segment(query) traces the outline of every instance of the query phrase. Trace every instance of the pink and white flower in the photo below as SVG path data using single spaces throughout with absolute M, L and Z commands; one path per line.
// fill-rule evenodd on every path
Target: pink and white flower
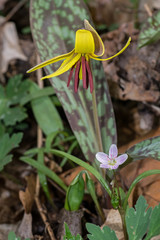
M 102 168 L 112 169 L 116 169 L 121 165 L 127 160 L 128 156 L 127 154 L 123 154 L 119 156 L 118 155 L 118 150 L 116 145 L 114 144 L 112 144 L 109 150 L 109 156 L 106 154 L 102 152 L 98 152 L 96 155 L 96 159 L 101 163 L 100 166 Z

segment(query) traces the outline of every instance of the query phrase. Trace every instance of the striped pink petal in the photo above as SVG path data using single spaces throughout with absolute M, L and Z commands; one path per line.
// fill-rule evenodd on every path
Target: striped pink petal
M 110 167 L 110 165 L 106 164 L 100 164 L 100 167 L 103 168 L 109 169 Z
M 112 159 L 116 158 L 118 154 L 118 150 L 116 145 L 114 144 L 112 144 L 109 150 L 109 158 Z
M 109 159 L 110 160 L 107 154 L 106 154 L 102 152 L 98 152 L 96 155 L 96 159 L 103 164 L 108 164 Z
M 122 164 L 127 160 L 128 156 L 127 154 L 123 154 L 121 155 L 116 158 L 115 159 L 119 166 L 120 165 Z

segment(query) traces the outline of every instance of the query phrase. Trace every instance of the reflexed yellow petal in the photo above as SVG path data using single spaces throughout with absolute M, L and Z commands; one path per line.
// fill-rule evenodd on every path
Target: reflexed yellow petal
M 71 60 L 72 60 L 75 55 L 76 55 L 74 51 L 73 53 L 64 60 L 60 66 L 59 69 L 64 65 L 66 64 Z
M 94 57 L 91 53 L 89 56 L 91 56 L 89 57 L 95 60 L 102 61 L 104 61 L 112 59 L 117 56 L 121 54 L 129 45 L 131 41 L 131 37 L 130 37 L 127 42 L 125 46 L 116 54 L 106 59 L 102 59 Z
M 79 75 L 79 79 L 82 80 L 82 63 L 80 66 Z
M 64 59 L 68 57 L 74 53 L 74 48 L 72 51 L 66 54 L 60 55 L 48 60 L 43 62 L 28 70 L 27 73 L 33 72 L 34 71 L 40 68 L 45 67 L 45 66 L 53 63 Z
M 75 52 L 78 53 L 84 54 L 87 53 L 94 53 L 95 49 L 95 46 L 93 36 L 91 32 L 87 30 L 81 29 L 76 31 L 75 48 Z
M 42 78 L 40 79 L 42 80 L 47 78 L 51 78 L 57 76 L 58 76 L 69 70 L 81 57 L 81 54 L 76 54 L 76 53 L 72 55 L 72 57 L 69 62 L 67 62 L 56 71 L 53 73 Z
M 99 35 L 96 31 L 89 23 L 85 18 L 84 23 L 85 29 L 90 31 L 92 33 L 94 40 L 95 45 L 95 49 L 94 54 L 98 56 L 102 56 L 103 55 L 105 50 L 104 45 Z

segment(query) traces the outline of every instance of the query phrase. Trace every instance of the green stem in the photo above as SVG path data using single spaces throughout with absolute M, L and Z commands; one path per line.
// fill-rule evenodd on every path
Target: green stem
M 55 182 L 63 189 L 66 191 L 67 191 L 67 187 L 62 180 L 62 179 L 51 170 L 39 162 L 38 162 L 31 158 L 27 157 L 21 157 L 20 160 L 28 164 L 29 164 L 34 167 L 40 172 L 44 174 L 50 178 Z
M 97 107 L 96 99 L 95 90 L 93 90 L 92 97 L 93 114 L 94 121 L 96 134 L 98 142 L 99 151 L 103 152 L 103 148 L 101 134 L 100 129 L 98 116 Z
M 123 206 L 124 211 L 126 212 L 128 201 L 128 199 L 132 191 L 136 184 L 144 178 L 154 174 L 160 174 L 160 170 L 159 170 L 155 169 L 157 170 L 150 170 L 143 173 L 138 176 L 132 183 L 126 195 Z
M 96 96 L 94 88 L 92 94 L 92 98 L 93 114 L 95 129 L 95 131 L 98 143 L 98 148 L 100 152 L 103 152 L 103 146 L 102 141 L 100 128 L 98 114 L 97 107 Z M 106 173 L 105 169 L 102 169 L 102 173 L 104 180 L 105 178 Z
M 99 181 L 108 193 L 111 198 L 111 193 L 112 193 L 109 186 L 108 185 L 100 173 L 93 167 L 87 163 L 76 157 L 65 152 L 60 151 L 58 150 L 50 149 L 49 152 L 54 154 L 58 156 L 66 157 L 77 164 L 83 167 L 93 174 Z
M 124 235 L 124 239 L 127 240 L 128 240 L 128 236 L 126 228 L 125 216 L 125 212 L 123 208 L 119 208 L 119 212 L 121 216 L 122 222 L 123 231 Z

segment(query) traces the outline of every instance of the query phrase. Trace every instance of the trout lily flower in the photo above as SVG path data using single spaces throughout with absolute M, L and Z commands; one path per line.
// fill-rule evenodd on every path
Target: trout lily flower
M 112 144 L 109 150 L 109 155 L 106 154 L 102 152 L 98 152 L 96 155 L 96 159 L 100 162 L 101 162 L 100 167 L 103 168 L 112 169 L 116 169 L 127 160 L 128 156 L 127 154 L 123 154 L 119 156 L 118 155 L 118 150 L 116 145 L 114 144 Z
M 83 88 L 87 89 L 89 84 L 90 86 L 90 91 L 92 94 L 93 88 L 93 81 L 92 74 L 90 66 L 90 59 L 92 59 L 100 61 L 104 61 L 109 60 L 117 56 L 123 52 L 128 46 L 130 43 L 131 39 L 130 37 L 128 41 L 122 50 L 121 50 L 116 54 L 106 59 L 102 59 L 98 58 L 100 57 L 104 54 L 105 48 L 104 50 L 104 45 L 100 37 L 93 27 L 91 26 L 87 20 L 84 20 L 84 25 L 85 29 L 80 29 L 76 31 L 75 46 L 75 48 L 70 52 L 66 54 L 60 55 L 41 63 L 27 71 L 27 73 L 29 73 L 38 69 L 59 61 L 64 60 L 60 67 L 53 73 L 42 78 L 42 80 L 48 78 L 50 78 L 58 76 L 66 72 L 70 69 L 70 73 L 68 79 L 67 88 L 70 84 L 70 80 L 71 81 L 74 70 L 75 68 L 74 83 L 74 89 L 77 93 L 79 84 L 79 80 L 82 80 L 83 84 Z

